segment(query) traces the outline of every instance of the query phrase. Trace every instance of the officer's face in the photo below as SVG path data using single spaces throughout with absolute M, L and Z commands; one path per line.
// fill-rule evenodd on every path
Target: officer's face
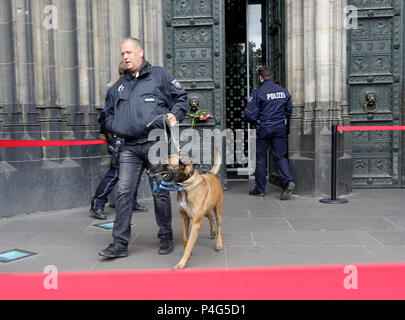
M 133 75 L 134 74 L 139 70 L 139 69 L 142 63 L 144 54 L 142 47 L 138 49 L 132 41 L 126 41 L 120 46 L 121 51 L 121 55 L 123 60 L 126 65 L 127 69 L 129 69 Z

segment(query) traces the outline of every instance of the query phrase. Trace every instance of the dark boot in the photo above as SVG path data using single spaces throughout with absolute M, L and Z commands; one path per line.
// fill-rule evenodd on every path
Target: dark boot
M 265 193 L 256 189 L 252 189 L 254 190 L 249 191 L 249 195 L 258 196 L 260 197 L 264 197 L 265 195 Z
M 102 220 L 106 220 L 107 218 L 108 217 L 104 214 L 104 210 L 102 209 L 95 209 L 91 208 L 90 211 L 95 218 Z
M 170 254 L 174 249 L 174 244 L 173 239 L 162 239 L 160 243 L 160 247 L 159 252 L 160 255 Z
M 109 247 L 99 252 L 99 255 L 105 257 L 110 258 L 114 258 L 127 257 L 128 255 L 128 250 L 126 246 L 124 246 L 112 243 L 112 244 L 109 245 Z
M 280 200 L 289 200 L 291 197 L 293 191 L 295 187 L 295 183 L 291 181 L 290 181 L 287 186 L 283 191 L 280 196 Z

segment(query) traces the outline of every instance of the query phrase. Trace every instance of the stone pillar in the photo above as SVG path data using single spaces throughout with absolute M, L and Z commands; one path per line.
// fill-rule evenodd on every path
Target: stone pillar
M 94 22 L 92 16 L 92 1 L 88 0 L 76 2 L 77 22 L 78 64 L 78 72 L 80 81 L 79 86 L 79 95 L 81 110 L 83 117 L 83 121 L 86 125 L 79 131 L 78 138 L 81 139 L 91 139 L 98 138 L 98 134 L 92 129 L 91 124 L 97 123 L 98 114 L 95 109 L 96 105 L 95 96 L 95 88 L 94 49 L 93 26 Z
M 150 0 L 145 2 L 144 9 L 144 21 L 145 25 L 144 38 L 144 45 L 146 57 L 151 64 L 155 65 L 164 66 L 164 62 L 162 53 L 163 51 L 163 45 L 164 41 L 159 41 L 163 39 L 163 25 L 162 0 Z
M 15 82 L 15 64 L 13 38 L 13 21 L 12 6 L 10 2 L 6 1 L 2 1 L 0 4 L 0 25 L 1 29 L 0 36 L 0 45 L 2 52 L 0 56 L 0 79 L 5 79 L 0 82 L 0 139 L 11 139 L 11 123 L 11 111 L 16 103 Z M 9 153 L 11 152 L 0 147 L 0 175 L 6 170 L 5 167 L 10 158 Z
M 33 54 L 32 38 L 25 36 L 32 32 L 31 7 L 31 1 L 23 0 L 14 0 L 14 50 L 16 85 L 16 97 L 17 103 L 12 112 L 13 124 L 13 131 L 16 132 L 15 139 L 30 139 L 30 131 L 34 131 L 38 124 L 36 117 L 37 116 L 33 101 L 35 96 L 33 83 L 34 79 Z
M 81 112 L 80 99 L 78 64 L 79 57 L 78 53 L 77 14 L 76 0 L 65 1 L 63 0 L 56 0 L 55 5 L 57 9 L 58 19 L 58 24 L 57 28 L 54 32 L 55 53 L 56 89 L 57 102 L 63 109 L 63 124 L 62 128 L 63 134 L 63 139 L 76 139 L 75 133 L 78 126 L 83 125 L 83 117 Z M 71 156 L 68 152 L 69 148 L 62 148 L 64 151 L 62 157 Z
M 41 0 L 36 2 L 32 2 L 32 18 L 33 24 L 32 35 L 27 35 L 27 38 L 31 36 L 33 41 L 33 52 L 35 81 L 33 83 L 35 94 L 35 104 L 38 116 L 38 123 L 40 127 L 40 137 L 37 139 L 48 140 L 56 140 L 63 139 L 61 132 L 65 123 L 62 114 L 62 107 L 60 103 L 56 88 L 57 84 L 57 76 L 55 60 L 55 43 L 56 31 L 58 27 L 58 8 L 55 0 Z M 57 148 L 51 148 L 41 147 L 41 159 L 57 159 L 63 157 L 62 150 Z
M 293 97 L 294 112 L 291 121 L 291 129 L 289 145 L 290 153 L 290 163 L 297 186 L 296 193 L 307 196 L 321 196 L 330 194 L 331 156 L 331 125 L 334 123 L 342 125 L 348 120 L 346 92 L 346 31 L 343 26 L 345 0 L 330 1 L 316 0 L 298 1 L 288 0 L 286 4 L 287 8 L 287 87 Z M 339 134 L 338 189 L 339 194 L 351 192 L 351 177 L 350 134 Z
M 139 39 L 139 35 L 131 35 L 130 18 L 130 1 L 124 0 L 115 0 L 110 2 L 110 13 L 109 20 L 111 40 L 110 46 L 111 54 L 111 73 L 112 79 L 118 79 L 118 66 L 121 60 L 120 49 L 120 45 L 123 39 L 127 37 L 133 36 Z

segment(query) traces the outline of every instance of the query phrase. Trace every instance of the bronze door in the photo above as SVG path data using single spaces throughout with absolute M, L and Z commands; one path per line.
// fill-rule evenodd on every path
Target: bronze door
M 378 126 L 385 125 L 389 126 L 402 124 L 400 93 L 401 88 L 402 60 L 401 26 L 403 22 L 401 9 L 403 4 L 398 0 L 350 0 L 350 4 L 357 8 L 357 25 L 353 23 L 353 28 L 348 31 L 348 62 L 349 112 L 352 126 Z M 360 131 L 352 133 L 353 179 L 353 188 L 366 188 L 400 187 L 402 171 L 401 159 L 402 147 L 402 131 Z
M 164 2 L 165 21 L 164 34 L 166 55 L 165 60 L 165 65 L 171 74 L 181 83 L 188 93 L 189 100 L 197 101 L 199 109 L 210 113 L 213 117 L 206 121 L 197 122 L 195 128 L 198 133 L 198 137 L 187 135 L 180 144 L 194 145 L 192 157 L 196 159 L 196 153 L 200 153 L 198 158 L 202 164 L 203 172 L 211 168 L 213 162 L 205 163 L 204 159 L 213 159 L 212 145 L 207 142 L 215 133 L 215 129 L 222 133 L 224 129 L 224 19 L 223 0 L 168 0 Z M 190 119 L 186 119 L 180 126 L 180 134 L 191 127 Z M 224 165 L 220 174 L 221 181 L 225 182 Z

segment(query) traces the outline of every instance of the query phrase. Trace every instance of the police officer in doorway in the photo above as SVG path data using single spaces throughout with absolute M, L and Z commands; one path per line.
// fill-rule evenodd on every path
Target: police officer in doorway
M 280 200 L 289 200 L 295 187 L 295 184 L 292 177 L 287 157 L 288 150 L 286 128 L 287 123 L 292 113 L 292 103 L 290 93 L 284 88 L 274 83 L 272 79 L 272 72 L 270 68 L 266 66 L 261 66 L 258 71 L 258 75 L 260 83 L 259 87 L 250 95 L 248 104 L 245 110 L 245 116 L 248 121 L 257 123 L 259 128 L 256 143 L 256 160 L 255 183 L 255 188 L 249 192 L 250 195 L 264 197 L 266 186 L 266 176 L 267 150 L 271 146 L 271 152 L 283 184 L 283 190 L 280 196 Z

